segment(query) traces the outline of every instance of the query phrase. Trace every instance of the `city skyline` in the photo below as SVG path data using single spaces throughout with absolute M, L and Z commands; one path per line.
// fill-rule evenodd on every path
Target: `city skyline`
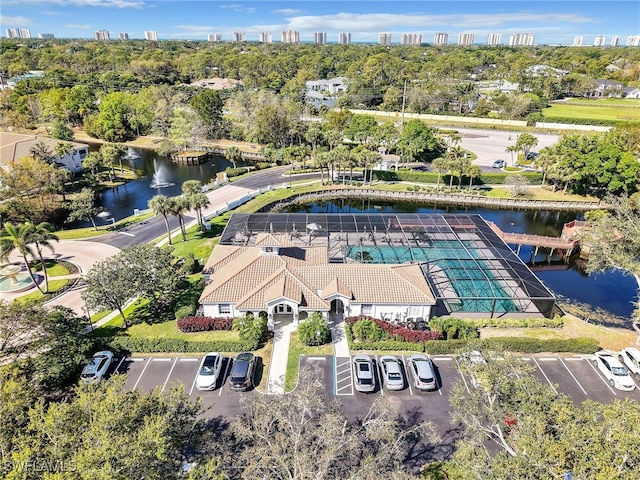
M 57 38 L 91 38 L 94 31 L 105 30 L 111 32 L 111 38 L 118 38 L 118 32 L 127 32 L 130 39 L 143 39 L 145 30 L 155 30 L 159 40 L 206 40 L 209 33 L 221 34 L 223 41 L 232 39 L 233 32 L 244 32 L 247 41 L 258 41 L 260 32 L 272 32 L 279 37 L 282 31 L 300 31 L 299 42 L 314 42 L 314 33 L 327 32 L 327 43 L 337 43 L 340 32 L 350 32 L 352 43 L 376 43 L 380 32 L 390 32 L 395 44 L 400 43 L 402 33 L 420 33 L 428 44 L 437 32 L 446 32 L 453 40 L 462 34 L 472 34 L 476 44 L 485 44 L 489 33 L 500 33 L 503 39 L 509 39 L 512 34 L 526 32 L 534 35 L 536 44 L 552 44 L 571 45 L 575 36 L 583 36 L 585 45 L 592 44 L 596 36 L 627 38 L 640 34 L 640 2 L 624 0 L 608 2 L 605 10 L 600 2 L 567 0 L 563 2 L 533 1 L 491 2 L 487 1 L 469 2 L 461 1 L 426 3 L 407 1 L 390 3 L 386 2 L 312 2 L 308 1 L 284 2 L 252 1 L 232 4 L 222 1 L 210 1 L 76 0 L 4 0 L 0 24 L 2 31 L 11 28 L 30 29 L 33 37 L 42 32 L 52 33 Z

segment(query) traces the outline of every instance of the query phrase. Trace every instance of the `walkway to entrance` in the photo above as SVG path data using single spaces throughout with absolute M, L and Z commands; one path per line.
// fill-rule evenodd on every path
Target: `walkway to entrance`
M 276 324 L 274 331 L 274 341 L 268 375 L 266 391 L 267 394 L 283 394 L 284 390 L 285 380 L 290 342 L 290 335 L 298 328 L 294 322 L 282 324 Z M 334 354 L 338 357 L 350 357 L 344 322 L 341 314 L 330 314 L 329 319 L 329 327 L 331 332 L 334 349 Z

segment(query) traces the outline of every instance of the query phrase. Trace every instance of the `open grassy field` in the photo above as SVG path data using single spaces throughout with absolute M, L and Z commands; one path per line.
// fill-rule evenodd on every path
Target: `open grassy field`
M 631 99 L 627 100 L 619 99 L 610 99 L 605 101 L 595 100 L 588 102 L 584 100 L 578 102 L 556 103 L 542 110 L 543 116 L 554 118 L 604 120 L 623 122 L 640 120 L 640 100 L 635 100 Z

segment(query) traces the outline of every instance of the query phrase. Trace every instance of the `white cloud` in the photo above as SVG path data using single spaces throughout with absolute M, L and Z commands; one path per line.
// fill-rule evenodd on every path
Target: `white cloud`
M 81 7 L 97 7 L 122 9 L 127 8 L 140 8 L 150 6 L 143 1 L 133 0 L 2 0 L 5 5 L 45 4 L 50 5 L 54 5 L 64 7 L 68 6 Z
M 304 11 L 300 9 L 285 8 L 281 9 L 274 10 L 274 13 L 278 13 L 287 16 L 295 15 L 299 14 L 303 12 Z
M 256 12 L 256 8 L 252 7 L 248 7 L 242 4 L 220 4 L 219 8 L 232 10 L 232 11 L 240 13 L 254 13 Z
M 289 18 L 288 28 L 301 31 L 368 31 L 372 32 L 387 31 L 402 27 L 409 28 L 419 31 L 428 29 L 432 27 L 443 27 L 459 29 L 486 28 L 498 28 L 519 23 L 529 26 L 538 23 L 544 24 L 559 23 L 592 23 L 593 19 L 577 14 L 545 14 L 525 12 L 517 13 L 489 14 L 460 14 L 440 15 L 375 13 L 371 14 L 340 13 L 331 15 L 311 16 L 300 16 Z
M 90 29 L 91 27 L 91 25 L 87 24 L 68 24 L 64 25 L 65 28 L 74 29 Z
M 33 22 L 27 18 L 22 16 L 10 16 L 0 15 L 0 24 L 9 26 L 14 27 L 25 27 L 32 26 Z

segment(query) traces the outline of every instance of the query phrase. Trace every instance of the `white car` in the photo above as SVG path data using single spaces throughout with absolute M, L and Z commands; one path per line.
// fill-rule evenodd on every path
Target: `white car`
M 621 350 L 619 355 L 619 359 L 627 368 L 631 373 L 635 374 L 637 379 L 640 380 L 640 350 L 634 347 L 629 347 Z
M 110 351 L 100 351 L 93 355 L 91 360 L 83 369 L 81 375 L 81 381 L 86 384 L 91 384 L 100 382 L 106 374 L 113 360 L 113 353 Z
M 596 366 L 609 382 L 610 386 L 622 391 L 630 391 L 635 388 L 635 384 L 629 374 L 629 372 L 616 357 L 614 354 L 607 352 L 598 352 L 593 355 L 593 363 Z
M 222 365 L 222 356 L 216 352 L 209 352 L 204 358 L 201 364 L 196 380 L 196 389 L 201 390 L 214 390 L 220 377 Z
M 413 383 L 414 387 L 420 390 L 434 390 L 438 388 L 434 367 L 432 361 L 428 356 L 421 354 L 414 354 L 409 357 L 409 366 L 408 368 L 413 378 Z
M 352 360 L 353 370 L 355 381 L 355 387 L 357 391 L 366 393 L 375 391 L 376 384 L 373 361 L 370 356 L 361 354 L 354 356 Z
M 389 390 L 402 390 L 404 387 L 404 378 L 399 360 L 395 356 L 387 355 L 380 356 L 380 363 L 383 374 L 383 385 Z

